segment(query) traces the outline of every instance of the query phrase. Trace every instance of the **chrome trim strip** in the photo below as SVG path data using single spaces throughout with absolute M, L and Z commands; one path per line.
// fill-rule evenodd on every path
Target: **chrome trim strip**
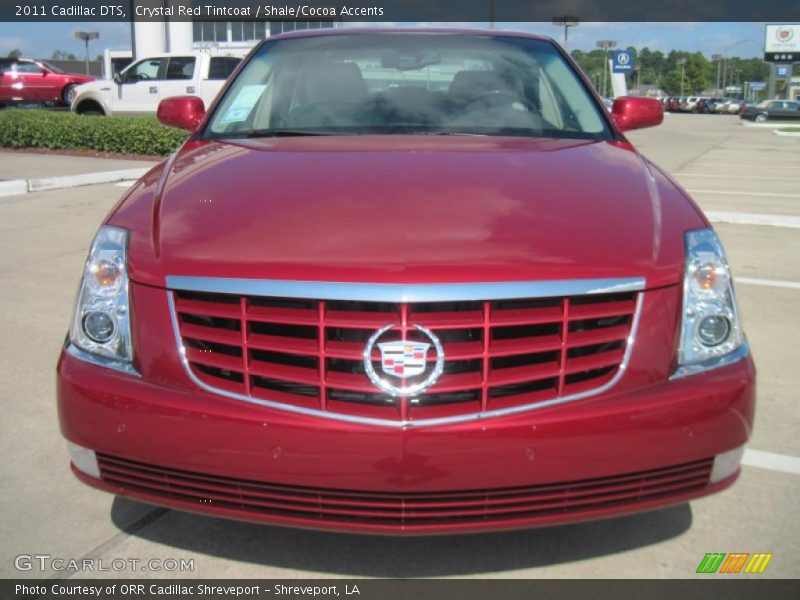
M 67 354 L 79 360 L 98 366 L 115 370 L 136 377 L 141 377 L 140 373 L 128 362 L 117 361 L 88 352 L 78 347 L 68 339 L 65 345 L 65 350 Z
M 646 280 L 642 278 L 578 279 L 572 280 L 466 283 L 418 284 L 349 283 L 337 282 L 275 280 L 166 276 L 167 289 L 229 294 L 327 300 L 393 302 L 399 303 L 498 300 L 521 298 L 537 298 L 638 291 L 645 289 Z
M 294 406 L 235 393 L 210 386 L 199 379 L 193 372 L 189 364 L 181 338 L 172 291 L 168 290 L 166 292 L 174 334 L 182 365 L 190 380 L 203 390 L 230 398 L 284 411 L 347 422 L 396 428 L 406 428 L 454 424 L 505 416 L 583 399 L 603 393 L 614 386 L 624 374 L 628 366 L 637 332 L 644 299 L 644 293 L 637 294 L 637 302 L 624 356 L 615 376 L 605 384 L 595 389 L 546 401 L 502 409 L 441 418 L 410 421 L 399 421 L 356 416 Z
M 677 368 L 673 374 L 668 378 L 674 380 L 708 371 L 735 363 L 745 358 L 750 354 L 749 345 L 746 340 L 736 350 L 724 356 L 693 364 L 683 365 Z

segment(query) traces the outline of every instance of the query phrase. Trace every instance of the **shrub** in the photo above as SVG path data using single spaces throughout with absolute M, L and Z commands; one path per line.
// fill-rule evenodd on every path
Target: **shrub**
M 67 150 L 91 150 L 121 154 L 166 155 L 172 152 L 188 138 L 188 132 L 160 125 L 154 117 L 84 116 L 71 113 L 32 109 L 8 109 L 0 111 L 0 147 L 17 148 L 41 148 Z

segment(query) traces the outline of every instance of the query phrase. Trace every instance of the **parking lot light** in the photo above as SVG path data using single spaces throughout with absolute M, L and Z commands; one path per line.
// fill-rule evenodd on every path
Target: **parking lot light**
M 554 17 L 552 20 L 553 25 L 565 28 L 564 29 L 564 42 L 563 46 L 565 51 L 568 51 L 568 31 L 570 27 L 574 27 L 579 25 L 580 21 L 578 17 L 565 15 L 565 16 Z
M 99 39 L 99 32 L 92 32 L 76 31 L 75 34 L 76 39 L 84 41 L 85 45 L 85 64 L 86 74 L 89 74 L 89 40 Z

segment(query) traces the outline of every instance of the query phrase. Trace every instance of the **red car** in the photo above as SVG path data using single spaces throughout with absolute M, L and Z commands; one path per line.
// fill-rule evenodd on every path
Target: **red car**
M 0 58 L 0 104 L 27 102 L 54 102 L 70 105 L 76 87 L 81 84 L 94 81 L 96 77 L 65 72 L 58 68 L 45 62 L 21 58 Z
M 58 407 L 76 477 L 95 488 L 172 508 L 281 525 L 388 534 L 424 534 L 519 528 L 600 518 L 676 504 L 726 488 L 734 482 L 753 421 L 756 376 L 736 307 L 728 264 L 716 234 L 688 194 L 630 144 L 622 131 L 660 124 L 663 108 L 651 98 L 618 98 L 609 114 L 573 61 L 549 38 L 495 31 L 341 30 L 280 35 L 263 42 L 240 66 L 207 114 L 200 98 L 185 96 L 162 100 L 160 121 L 192 130 L 190 141 L 136 184 L 109 214 L 90 248 L 72 326 L 58 365 Z

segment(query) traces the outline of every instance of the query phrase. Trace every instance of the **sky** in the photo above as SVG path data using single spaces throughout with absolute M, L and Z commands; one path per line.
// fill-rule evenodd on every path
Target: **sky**
M 708 56 L 718 53 L 723 54 L 727 43 L 729 56 L 754 57 L 763 55 L 764 23 L 659 23 L 585 22 L 569 30 L 569 49 L 592 50 L 599 39 L 615 39 L 620 47 L 648 48 L 667 52 L 673 49 L 702 52 Z M 74 38 L 74 31 L 98 31 L 101 39 L 90 44 L 90 54 L 92 58 L 106 48 L 121 49 L 130 48 L 130 24 L 106 22 L 80 23 L 15 23 L 1 22 L 0 27 L 0 56 L 6 56 L 12 49 L 19 48 L 25 56 L 36 58 L 49 58 L 56 49 L 71 52 L 82 58 L 84 51 L 83 42 Z M 549 23 L 498 23 L 497 28 L 529 31 L 552 36 L 561 41 L 564 30 Z M 487 27 L 489 23 L 441 23 L 437 25 Z

